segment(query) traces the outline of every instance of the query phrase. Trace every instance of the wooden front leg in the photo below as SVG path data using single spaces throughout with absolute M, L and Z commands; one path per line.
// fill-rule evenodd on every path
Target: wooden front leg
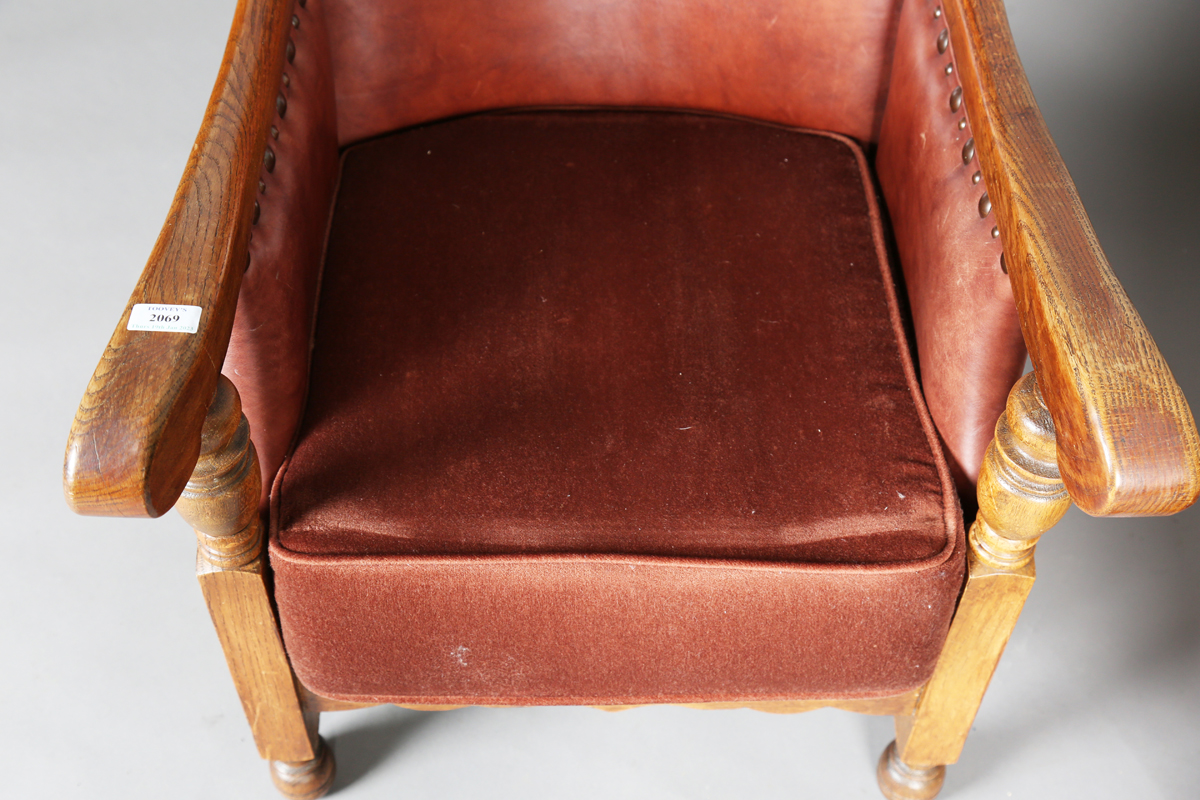
M 939 661 L 912 714 L 896 718 L 896 738 L 880 760 L 878 776 L 884 795 L 895 800 L 921 800 L 934 797 L 941 788 L 946 764 L 956 763 L 987 686 L 1035 579 L 1034 550 L 1039 537 L 1061 519 L 1071 502 L 1058 471 L 1054 425 L 1032 372 L 1024 376 L 1012 390 L 983 463 L 978 486 L 979 513 L 969 533 L 968 579 Z
M 262 524 L 258 510 L 261 482 L 258 463 L 236 388 L 223 375 L 204 423 L 200 458 L 176 508 L 194 528 L 199 542 L 197 565 L 198 578 L 261 757 L 271 760 L 274 783 L 288 798 L 318 798 L 327 792 L 335 775 L 332 753 L 317 734 L 318 711 L 306 708 L 288 661 L 268 593 Z

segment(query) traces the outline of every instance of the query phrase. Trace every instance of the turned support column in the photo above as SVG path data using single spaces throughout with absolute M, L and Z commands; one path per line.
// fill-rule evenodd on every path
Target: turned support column
M 994 438 L 986 452 L 978 484 L 979 513 L 969 532 L 968 578 L 939 661 L 912 714 L 896 718 L 897 739 L 885 752 L 877 770 L 881 789 L 891 800 L 926 800 L 938 794 L 944 778 L 944 765 L 957 761 L 976 712 L 1035 578 L 1033 555 L 1039 537 L 1063 516 L 1071 502 L 1058 473 L 1054 426 L 1032 373 L 1025 375 L 1011 391 L 1004 414 L 998 420 Z
M 176 508 L 195 530 L 199 543 L 196 573 L 261 757 L 270 760 L 276 786 L 288 797 L 306 800 L 326 794 L 333 780 L 334 764 L 331 752 L 317 734 L 318 712 L 306 708 L 285 653 L 267 587 L 262 523 L 258 511 L 261 483 L 259 467 L 237 391 L 223 375 L 204 423 L 200 458 Z

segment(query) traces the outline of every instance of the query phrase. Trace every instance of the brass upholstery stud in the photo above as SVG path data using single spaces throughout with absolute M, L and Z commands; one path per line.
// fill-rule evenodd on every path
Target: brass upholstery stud
M 953 74 L 954 69 L 953 64 L 947 64 L 944 71 L 947 76 Z
M 281 93 L 277 95 L 276 102 L 276 106 L 277 112 L 281 118 L 285 116 L 287 111 L 287 102 L 285 97 Z
M 270 133 L 273 139 L 279 139 L 279 131 L 276 126 L 272 125 L 270 128 Z
M 264 181 L 260 180 L 258 186 L 260 193 L 265 194 L 267 188 Z
M 267 172 L 270 173 L 274 171 L 276 158 L 272 149 L 268 147 L 264 153 L 264 166 Z
M 985 192 L 980 199 L 978 204 L 978 208 L 981 218 L 986 218 L 990 213 L 992 209 L 992 204 L 989 196 L 987 192 Z
M 282 82 L 285 87 L 290 86 L 290 77 L 285 71 L 282 75 Z
M 961 108 L 962 102 L 962 87 L 960 86 L 954 89 L 951 94 L 949 100 L 949 105 L 952 112 L 956 112 Z
M 948 48 L 949 38 L 948 30 L 944 29 L 939 35 L 937 39 L 937 49 L 939 54 L 944 54 Z
M 291 19 L 291 23 L 294 29 L 300 29 L 300 20 L 297 15 L 293 15 Z
M 991 232 L 992 238 L 998 238 L 1000 234 L 1000 230 L 999 230 L 998 226 L 994 226 Z
M 1004 274 L 1008 274 L 1008 270 L 1006 265 L 1005 258 L 1003 253 L 1001 253 L 1000 260 L 1000 266 Z
M 288 62 L 290 63 L 294 61 L 296 51 L 294 43 L 290 40 L 289 40 L 286 47 L 286 57 Z
M 962 157 L 964 165 L 970 163 L 975 154 L 975 144 L 973 138 L 972 138 L 967 141 L 962 150 Z
M 972 176 L 971 180 L 973 184 L 978 184 L 981 179 L 981 171 L 976 171 Z
M 298 0 L 298 4 L 301 8 L 305 8 L 306 6 L 307 0 Z
M 942 14 L 942 10 L 939 5 L 939 7 L 935 8 L 934 14 L 934 18 L 940 18 Z
M 963 131 L 967 126 L 967 122 L 966 118 L 961 118 L 958 124 L 958 128 Z
M 252 224 L 257 224 L 260 216 L 261 211 L 259 202 L 256 200 L 254 203 L 254 211 L 252 220 Z

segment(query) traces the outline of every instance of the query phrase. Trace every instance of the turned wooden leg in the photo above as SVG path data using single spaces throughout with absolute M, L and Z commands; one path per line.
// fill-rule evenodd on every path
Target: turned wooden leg
M 1033 555 L 1038 538 L 1064 515 L 1071 502 L 1058 473 L 1054 425 L 1031 372 L 1015 384 L 986 453 L 978 485 L 979 513 L 969 533 L 968 578 L 941 656 L 913 714 L 896 718 L 897 738 L 879 762 L 880 787 L 887 798 L 932 798 L 941 786 L 943 765 L 956 763 L 983 696 L 1035 578 Z
M 911 767 L 898 757 L 895 740 L 885 748 L 877 768 L 877 779 L 884 795 L 891 800 L 931 800 L 940 792 L 945 778 L 945 766 L 941 765 L 925 768 Z
M 276 786 L 289 798 L 318 798 L 327 792 L 333 780 L 334 763 L 331 751 L 317 735 L 318 712 L 305 707 L 284 650 L 266 584 L 263 533 L 258 509 L 261 481 L 258 463 L 236 388 L 222 375 L 204 424 L 200 459 L 176 508 L 195 529 L 199 543 L 197 565 L 198 578 L 261 757 L 270 760 Z
M 277 789 L 286 796 L 295 800 L 315 800 L 325 795 L 332 784 L 335 774 L 335 764 L 332 751 L 323 738 L 317 737 L 316 757 L 307 761 L 291 762 L 276 760 L 271 761 L 272 778 Z

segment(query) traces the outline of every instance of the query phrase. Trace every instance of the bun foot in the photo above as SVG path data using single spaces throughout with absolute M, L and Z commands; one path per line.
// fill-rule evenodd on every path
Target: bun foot
M 887 746 L 880 759 L 877 770 L 877 780 L 883 795 L 890 800 L 930 800 L 938 794 L 942 787 L 945 775 L 945 766 L 941 765 L 927 768 L 914 768 L 904 763 L 897 754 L 895 740 Z
M 272 778 L 276 787 L 284 796 L 293 800 L 315 800 L 325 795 L 332 786 L 336 771 L 335 760 L 331 749 L 322 737 L 318 737 L 317 755 L 313 760 L 298 762 L 270 761 Z

